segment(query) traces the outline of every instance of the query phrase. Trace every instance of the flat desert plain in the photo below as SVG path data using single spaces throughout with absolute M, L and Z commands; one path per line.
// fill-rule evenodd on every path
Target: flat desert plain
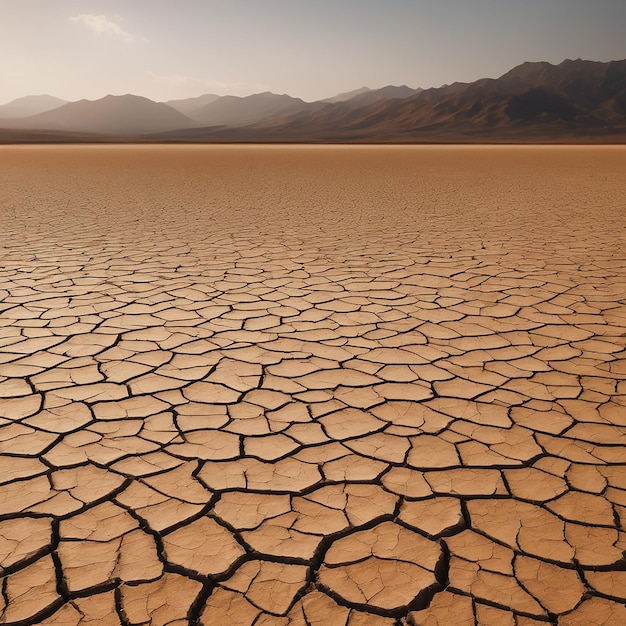
M 350 146 L 4 146 L 0 154 L 0 624 L 204 626 L 592 625 L 626 625 L 626 147 Z

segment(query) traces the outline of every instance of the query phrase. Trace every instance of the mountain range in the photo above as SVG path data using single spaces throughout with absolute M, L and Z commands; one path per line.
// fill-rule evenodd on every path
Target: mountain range
M 405 86 L 389 86 L 378 89 L 362 88 L 312 103 L 285 94 L 261 93 L 244 97 L 209 95 L 160 103 L 135 95 L 109 96 L 93 101 L 66 102 L 51 96 L 28 96 L 0 106 L 0 142 L 69 141 L 280 142 L 589 142 L 626 142 L 626 60 L 604 62 L 565 60 L 556 66 L 546 62 L 525 62 L 496 79 L 487 78 L 468 83 L 455 83 L 436 88 L 416 89 Z

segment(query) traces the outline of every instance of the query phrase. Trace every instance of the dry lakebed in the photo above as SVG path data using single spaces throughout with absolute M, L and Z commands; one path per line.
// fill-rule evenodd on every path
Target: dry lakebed
M 447 626 L 626 625 L 626 146 L 546 146 L 64 145 L 58 146 L 0 146 L 0 624 L 79 626 Z

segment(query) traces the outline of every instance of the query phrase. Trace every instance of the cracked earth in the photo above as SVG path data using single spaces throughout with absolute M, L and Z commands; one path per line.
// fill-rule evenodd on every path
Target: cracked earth
M 253 626 L 583 625 L 626 624 L 626 243 L 624 239 L 626 150 L 622 147 L 533 147 L 25 146 L 0 148 L 0 623 L 76 626 Z

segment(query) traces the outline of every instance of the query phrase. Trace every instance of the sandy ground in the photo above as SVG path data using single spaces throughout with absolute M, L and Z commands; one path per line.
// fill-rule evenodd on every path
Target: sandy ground
M 218 147 L 0 147 L 0 624 L 131 625 L 358 626 L 493 624 L 499 626 L 626 624 L 626 351 L 626 147 Z

